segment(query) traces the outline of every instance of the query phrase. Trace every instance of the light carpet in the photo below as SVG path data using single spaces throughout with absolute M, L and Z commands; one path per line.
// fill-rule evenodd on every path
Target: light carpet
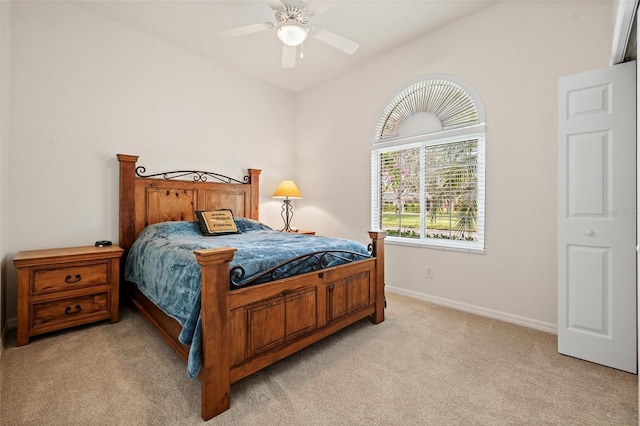
M 389 293 L 385 321 L 378 325 L 362 321 L 231 386 L 231 409 L 206 423 L 214 425 L 638 425 L 638 376 L 557 354 L 557 336 Z M 200 425 L 200 385 L 187 378 L 186 367 L 136 311 L 124 308 L 118 324 L 104 322 L 32 338 L 30 345 L 16 348 L 11 334 L 0 359 L 0 425 Z

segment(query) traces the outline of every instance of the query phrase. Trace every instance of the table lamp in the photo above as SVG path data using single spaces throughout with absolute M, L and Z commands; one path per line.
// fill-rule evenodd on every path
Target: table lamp
M 291 203 L 291 199 L 300 199 L 302 196 L 300 191 L 292 180 L 284 180 L 278 186 L 273 194 L 273 198 L 284 198 L 281 215 L 285 225 L 282 231 L 287 232 L 291 232 L 292 230 L 290 226 L 291 220 L 293 216 L 293 208 Z

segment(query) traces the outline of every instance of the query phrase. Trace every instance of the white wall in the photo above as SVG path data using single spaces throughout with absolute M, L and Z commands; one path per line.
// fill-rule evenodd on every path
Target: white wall
M 7 273 L 8 219 L 8 205 L 7 201 L 8 187 L 8 149 L 10 132 L 9 127 L 9 116 L 10 76 L 9 71 L 11 46 L 10 45 L 10 2 L 0 2 L 0 355 L 2 351 L 4 333 L 6 329 L 6 311 L 4 307 L 4 303 L 7 286 Z
M 611 2 L 524 2 L 501 3 L 392 51 L 347 74 L 296 95 L 240 75 L 209 60 L 62 2 L 16 2 L 11 6 L 11 142 L 0 164 L 10 164 L 8 175 L 0 174 L 0 185 L 10 185 L 9 193 L 0 196 L 0 231 L 6 242 L 2 258 L 9 265 L 4 304 L 7 318 L 15 317 L 15 273 L 9 260 L 21 249 L 90 244 L 97 239 L 117 239 L 117 152 L 139 155 L 148 169 L 201 168 L 238 176 L 245 167 L 263 168 L 261 219 L 273 226 L 280 226 L 279 203 L 269 197 L 280 179 L 294 177 L 306 198 L 297 201 L 294 226 L 365 241 L 370 219 L 370 141 L 378 114 L 390 96 L 407 82 L 428 74 L 451 74 L 469 83 L 482 96 L 487 112 L 487 254 L 477 255 L 387 245 L 387 284 L 390 289 L 548 329 L 556 325 L 556 202 L 557 78 L 562 76 L 608 65 L 613 20 Z M 282 116 L 296 117 L 293 126 L 282 128 Z M 425 278 L 425 266 L 433 269 L 433 278 Z M 4 125 L 2 144 L 7 149 Z
M 431 74 L 448 74 L 462 79 L 476 90 L 484 102 L 487 117 L 486 150 L 486 251 L 484 255 L 387 245 L 386 282 L 389 289 L 551 331 L 556 330 L 557 314 L 556 208 L 557 204 L 557 82 L 559 77 L 608 65 L 612 38 L 612 2 L 540 2 L 526 1 L 500 3 L 385 54 L 349 73 L 301 93 L 297 96 L 297 180 L 306 198 L 298 203 L 296 226 L 315 229 L 321 233 L 365 240 L 370 223 L 370 146 L 374 127 L 381 109 L 396 91 L 414 79 Z M 426 278 L 426 266 L 433 268 L 433 278 Z
M 7 198 L 9 221 L 7 255 L 9 261 L 20 250 L 63 246 L 90 245 L 101 239 L 118 240 L 118 172 L 117 153 L 140 155 L 139 165 L 146 165 L 148 172 L 187 168 L 214 171 L 238 178 L 250 167 L 264 169 L 261 179 L 261 220 L 273 226 L 280 226 L 280 203 L 270 197 L 278 182 L 293 175 L 294 130 L 282 125 L 282 117 L 294 116 L 295 99 L 292 93 L 234 72 L 207 59 L 63 2 L 18 2 L 12 4 L 11 89 L 11 141 L 8 154 L 10 191 Z M 6 305 L 8 318 L 15 317 L 15 269 L 10 266 Z

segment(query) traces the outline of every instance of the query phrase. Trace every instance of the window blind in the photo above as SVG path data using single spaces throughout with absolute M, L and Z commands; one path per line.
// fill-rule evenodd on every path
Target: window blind
M 410 146 L 375 150 L 372 156 L 372 192 L 374 196 L 372 213 L 372 226 L 387 231 L 389 237 L 406 239 L 419 243 L 467 249 L 484 249 L 484 171 L 483 138 L 477 137 L 436 144 L 431 142 L 415 144 Z

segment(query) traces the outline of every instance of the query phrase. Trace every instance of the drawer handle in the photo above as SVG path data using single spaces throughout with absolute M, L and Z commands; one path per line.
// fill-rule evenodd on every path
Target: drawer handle
M 71 312 L 71 306 L 67 306 L 65 309 L 65 314 L 68 315 L 76 314 L 80 312 L 81 311 L 81 307 L 80 305 L 76 305 L 73 312 L 72 310 Z
M 65 279 L 65 282 L 68 283 L 76 283 L 80 281 L 81 279 L 81 275 L 76 273 L 74 281 L 73 279 L 72 281 L 72 277 L 71 275 L 67 275 Z

